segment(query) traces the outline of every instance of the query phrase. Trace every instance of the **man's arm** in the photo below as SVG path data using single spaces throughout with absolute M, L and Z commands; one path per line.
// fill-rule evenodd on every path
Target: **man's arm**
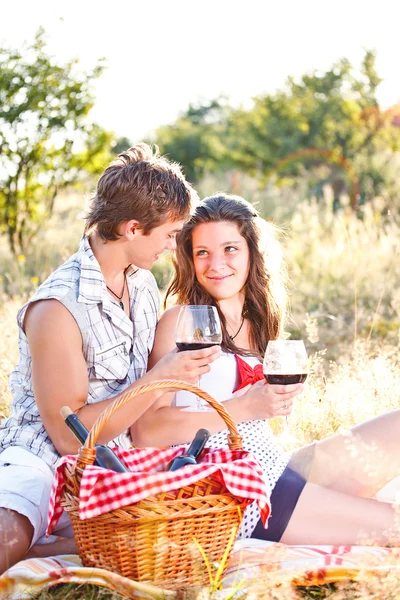
M 61 407 L 67 405 L 77 414 L 85 426 L 90 429 L 97 418 L 118 396 L 92 404 L 87 405 L 88 386 L 87 365 L 82 352 L 82 340 L 79 328 L 70 312 L 58 300 L 46 300 L 36 302 L 29 307 L 25 316 L 24 327 L 29 342 L 32 358 L 32 375 L 34 396 L 45 427 L 59 454 L 76 453 L 80 445 L 68 429 L 59 413 Z M 172 378 L 189 380 L 208 370 L 208 362 L 212 361 L 217 353 L 198 351 L 197 364 L 193 364 L 193 358 L 189 363 L 189 353 L 171 353 L 167 356 L 143 377 L 124 390 L 132 389 L 158 379 Z M 120 408 L 106 423 L 99 437 L 99 443 L 106 443 L 123 432 L 143 414 L 164 392 L 160 390 L 141 395 Z

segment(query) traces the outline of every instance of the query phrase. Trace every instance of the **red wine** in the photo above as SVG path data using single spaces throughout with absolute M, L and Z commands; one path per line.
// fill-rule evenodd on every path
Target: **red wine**
M 103 445 L 95 444 L 96 456 L 94 464 L 100 467 L 118 472 L 130 472 L 128 469 L 109 447 Z M 66 406 L 61 408 L 60 412 L 65 421 L 66 424 L 78 440 L 79 440 L 83 445 L 89 434 L 87 429 L 80 420 L 77 415 L 73 413 L 69 407 Z
M 183 342 L 176 342 L 179 351 L 198 350 L 211 347 L 220 344 L 209 342 L 210 343 L 194 342 L 189 343 Z
M 307 373 L 303 374 L 264 374 L 266 381 L 270 384 L 283 385 L 287 385 L 300 383 L 304 383 L 307 378 Z
M 205 429 L 200 429 L 191 443 L 185 454 L 177 456 L 171 462 L 167 469 L 169 471 L 174 471 L 180 468 L 189 464 L 197 464 L 197 460 L 204 448 L 210 436 L 210 432 Z

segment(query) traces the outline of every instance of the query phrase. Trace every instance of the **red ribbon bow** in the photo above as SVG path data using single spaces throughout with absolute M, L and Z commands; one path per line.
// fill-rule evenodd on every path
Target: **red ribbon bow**
M 261 364 L 257 364 L 254 368 L 252 367 L 238 355 L 235 356 L 237 362 L 238 374 L 238 383 L 237 387 L 232 391 L 235 392 L 245 387 L 249 384 L 253 384 L 260 380 L 264 379 L 263 368 Z

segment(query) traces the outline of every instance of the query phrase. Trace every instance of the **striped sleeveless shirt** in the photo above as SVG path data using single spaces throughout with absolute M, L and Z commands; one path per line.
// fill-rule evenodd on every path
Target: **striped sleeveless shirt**
M 158 288 L 153 275 L 147 270 L 130 268 L 126 273 L 130 299 L 130 319 L 108 293 L 102 273 L 87 238 L 83 236 L 78 252 L 72 256 L 61 266 L 39 287 L 34 295 L 19 311 L 17 317 L 19 329 L 19 362 L 10 375 L 10 386 L 13 397 L 10 414 L 0 425 L 0 452 L 9 446 L 20 446 L 40 457 L 53 469 L 59 456 L 43 425 L 33 393 L 31 356 L 28 341 L 23 329 L 24 316 L 30 303 L 46 299 L 57 299 L 70 311 L 80 330 L 83 342 L 83 353 L 86 361 L 89 385 L 87 403 L 91 404 L 117 395 L 146 372 L 148 356 L 152 349 L 160 304 Z M 109 444 L 129 448 L 130 438 L 126 431 Z

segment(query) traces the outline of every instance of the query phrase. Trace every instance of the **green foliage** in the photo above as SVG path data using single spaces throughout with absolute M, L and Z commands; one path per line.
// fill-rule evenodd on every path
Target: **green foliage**
M 191 106 L 174 124 L 158 129 L 156 140 L 164 151 L 183 164 L 190 179 L 198 181 L 205 173 L 236 169 L 258 179 L 262 187 L 269 181 L 281 183 L 296 183 L 301 178 L 307 180 L 309 189 L 321 199 L 324 185 L 329 183 L 334 192 L 333 209 L 339 209 L 341 196 L 346 194 L 350 197 L 353 208 L 382 194 L 391 177 L 388 166 L 393 156 L 397 156 L 400 148 L 400 130 L 393 111 L 382 111 L 379 106 L 376 93 L 381 80 L 376 69 L 374 52 L 367 51 L 359 69 L 355 70 L 346 59 L 340 60 L 324 73 L 316 71 L 306 74 L 298 81 L 289 76 L 285 88 L 273 94 L 265 94 L 254 98 L 251 109 L 229 108 L 227 104 L 217 100 L 195 107 Z M 384 157 L 377 164 L 376 156 Z
M 379 149 L 388 148 L 390 142 L 392 150 L 399 150 L 400 130 L 392 124 L 391 112 L 384 113 L 380 110 L 376 96 L 376 90 L 380 82 L 375 66 L 375 53 L 366 52 L 360 71 L 356 72 L 347 60 L 341 60 L 325 73 L 314 72 L 304 75 L 298 82 L 289 77 L 285 89 L 271 95 L 265 95 L 255 99 L 253 108 L 247 112 L 240 111 L 231 116 L 235 127 L 236 154 L 240 160 L 241 155 L 252 156 L 252 160 L 245 165 L 246 170 L 254 173 L 256 166 L 264 181 L 274 174 L 278 178 L 299 176 L 323 164 L 329 165 L 329 172 L 325 182 L 330 182 L 335 193 L 334 208 L 338 208 L 340 195 L 346 188 L 352 197 L 354 207 L 359 198 L 363 203 L 378 194 L 383 182 L 370 164 L 371 158 Z M 360 179 L 363 184 L 360 189 Z
M 78 69 L 78 60 L 73 60 L 64 65 L 57 65 L 46 52 L 44 31 L 39 29 L 32 44 L 28 44 L 20 50 L 0 48 L 0 233 L 7 234 L 9 246 L 14 254 L 24 253 L 32 238 L 52 212 L 56 195 L 59 190 L 75 182 L 84 169 L 96 174 L 103 169 L 110 156 L 109 150 L 112 136 L 90 121 L 89 114 L 94 102 L 91 87 L 92 81 L 102 73 L 103 67 L 100 62 L 91 72 L 81 73 Z
M 161 127 L 156 131 L 156 141 L 162 154 L 166 154 L 172 159 L 183 165 L 186 177 L 193 182 L 198 182 L 205 172 L 223 168 L 226 162 L 226 146 L 224 142 L 226 113 L 229 109 L 222 99 L 218 99 L 205 104 L 196 106 L 190 105 L 186 112 L 179 117 L 175 124 Z
M 118 154 L 128 149 L 133 146 L 133 144 L 130 139 L 125 136 L 118 138 L 112 146 L 113 153 L 117 155 Z

